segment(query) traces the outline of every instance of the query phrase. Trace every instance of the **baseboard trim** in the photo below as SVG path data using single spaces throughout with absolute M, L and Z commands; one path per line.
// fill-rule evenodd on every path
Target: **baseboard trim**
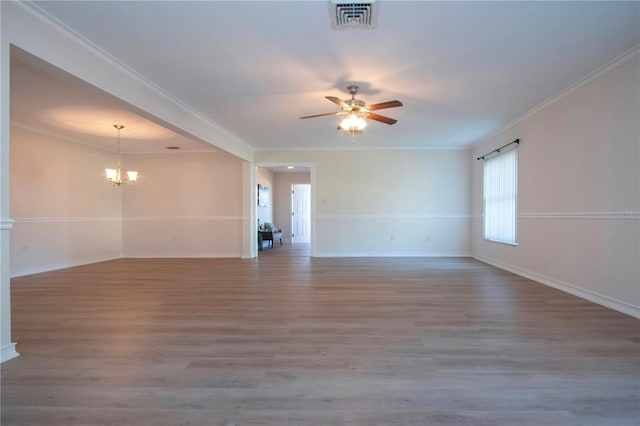
M 17 357 L 19 356 L 19 354 L 15 349 L 16 343 L 11 343 L 9 344 L 4 346 L 0 348 L 0 363 L 4 363 L 4 362 Z
M 425 258 L 436 257 L 470 257 L 469 252 L 436 252 L 432 253 L 416 252 L 325 252 L 316 250 L 314 257 L 376 257 L 380 258 L 387 257 L 421 257 Z
M 475 254 L 470 256 L 480 261 L 529 279 L 573 295 L 608 308 L 636 318 L 640 319 L 640 307 L 634 306 L 611 298 L 591 291 L 582 289 L 567 283 L 562 282 L 503 262 Z
M 123 258 L 134 259 L 151 259 L 155 258 L 159 259 L 166 258 L 182 258 L 186 259 L 193 258 L 243 258 L 243 253 L 230 254 L 226 253 L 222 254 L 202 253 L 143 253 L 141 254 L 127 254 L 122 256 Z
M 393 220 L 402 219 L 406 220 L 413 219 L 417 220 L 434 219 L 468 219 L 472 217 L 467 214 L 447 214 L 433 215 L 425 214 L 419 215 L 415 214 L 411 215 L 395 214 L 353 214 L 349 215 L 316 215 L 315 220 L 358 220 L 356 221 L 365 220 L 387 220 L 391 219 Z
M 114 260 L 122 258 L 122 255 L 113 255 L 111 256 L 104 256 L 85 259 L 72 262 L 68 262 L 53 264 L 43 265 L 20 270 L 16 271 L 12 271 L 10 277 L 14 278 L 57 270 L 97 263 Z

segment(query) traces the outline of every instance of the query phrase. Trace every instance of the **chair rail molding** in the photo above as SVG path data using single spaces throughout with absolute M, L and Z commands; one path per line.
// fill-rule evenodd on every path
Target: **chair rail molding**
M 16 218 L 14 222 L 17 223 L 44 223 L 67 222 L 118 222 L 122 220 L 120 217 L 26 217 L 24 218 Z
M 247 219 L 243 216 L 133 216 L 129 217 L 123 217 L 122 220 L 125 221 L 182 221 L 186 222 L 193 221 L 241 221 Z
M 581 212 L 538 212 L 522 213 L 518 214 L 518 218 L 525 219 L 588 219 L 611 220 L 640 220 L 640 211 L 636 210 L 611 210 L 607 211 Z
M 13 219 L 9 218 L 0 218 L 0 230 L 11 230 L 15 221 Z

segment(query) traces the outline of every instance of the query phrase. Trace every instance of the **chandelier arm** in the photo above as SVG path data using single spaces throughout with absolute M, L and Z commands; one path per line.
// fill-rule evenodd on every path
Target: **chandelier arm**
M 121 138 L 120 132 L 124 127 L 124 125 L 114 124 L 113 127 L 117 129 L 117 149 L 118 165 L 117 169 L 105 169 L 107 176 L 107 180 L 110 185 L 115 187 L 124 184 L 130 185 L 134 185 L 137 178 L 137 171 L 126 171 L 127 176 L 129 180 L 122 180 L 122 171 L 121 148 Z M 109 172 L 114 172 L 113 174 Z

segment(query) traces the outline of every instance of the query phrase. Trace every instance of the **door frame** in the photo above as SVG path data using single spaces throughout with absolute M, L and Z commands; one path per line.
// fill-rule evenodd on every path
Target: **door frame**
M 310 256 L 315 258 L 316 248 L 316 221 L 315 184 L 315 166 L 314 162 L 301 162 L 297 161 L 287 162 L 280 161 L 278 162 L 254 162 L 253 172 L 255 177 L 250 192 L 251 203 L 256 203 L 256 198 L 257 182 L 256 169 L 259 167 L 265 168 L 272 167 L 286 167 L 290 166 L 299 167 L 304 167 L 308 169 L 310 176 L 309 184 L 311 185 L 310 190 L 310 239 L 311 243 L 310 250 Z M 257 209 L 254 208 L 251 214 L 251 223 L 255 225 L 257 218 Z M 289 203 L 288 210 L 291 211 L 291 197 L 289 193 Z M 257 256 L 257 243 L 255 256 Z

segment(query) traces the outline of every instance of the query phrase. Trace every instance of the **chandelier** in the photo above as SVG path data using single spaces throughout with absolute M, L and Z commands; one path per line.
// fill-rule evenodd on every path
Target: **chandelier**
M 137 179 L 138 171 L 128 171 L 126 172 L 128 180 L 123 181 L 121 178 L 121 165 L 120 142 L 120 130 L 124 128 L 124 125 L 114 124 L 113 127 L 116 128 L 118 133 L 117 138 L 117 143 L 118 165 L 117 169 L 105 169 L 107 181 L 113 186 L 119 186 L 122 184 L 126 184 L 133 185 Z

